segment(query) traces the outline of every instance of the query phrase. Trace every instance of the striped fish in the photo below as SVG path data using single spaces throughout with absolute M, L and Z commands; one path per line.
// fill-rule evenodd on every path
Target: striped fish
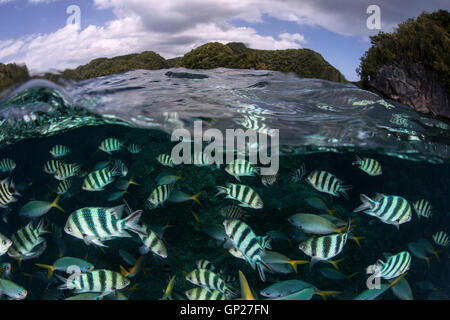
M 112 167 L 109 166 L 102 169 L 97 170 L 90 173 L 85 177 L 82 187 L 83 190 L 88 191 L 100 191 L 104 190 L 104 187 L 113 182 L 115 177 L 121 175 L 121 173 L 117 163 Z
M 103 269 L 98 270 L 94 270 L 83 273 L 75 274 L 74 277 L 66 279 L 57 275 L 57 277 L 64 283 L 57 288 L 62 290 L 69 289 L 75 289 L 74 293 L 99 292 L 103 293 L 103 296 L 116 291 L 126 288 L 130 284 L 130 280 L 117 272 Z
M 114 165 L 120 173 L 122 177 L 125 177 L 128 173 L 128 169 L 124 162 L 120 160 L 116 160 L 114 163 Z
M 81 166 L 77 164 L 61 164 L 55 172 L 54 177 L 58 180 L 65 180 L 72 177 L 76 175 L 79 170 L 80 170 Z
M 190 282 L 195 285 L 197 285 L 203 288 L 213 290 L 217 290 L 222 293 L 230 296 L 234 294 L 234 291 L 226 285 L 225 281 L 218 275 L 210 270 L 206 269 L 196 269 L 191 272 L 184 277 Z
M 112 152 L 117 151 L 119 151 L 122 147 L 123 145 L 121 141 L 115 138 L 107 138 L 102 141 L 99 147 L 99 149 L 109 154 L 112 154 Z
M 239 181 L 241 176 L 254 176 L 256 172 L 257 173 L 259 172 L 259 168 L 254 167 L 248 160 L 244 159 L 236 159 L 230 163 L 226 165 L 225 170 L 228 173 L 233 176 Z
M 150 251 L 159 256 L 163 258 L 167 258 L 168 254 L 167 250 L 163 242 L 157 234 L 152 230 L 145 225 L 142 228 L 145 233 L 146 231 L 147 235 L 143 235 L 139 234 L 139 236 L 144 244 L 139 248 L 140 255 L 144 255 L 146 254 Z
M 272 269 L 263 261 L 262 256 L 265 252 L 266 248 L 270 249 L 270 237 L 258 237 L 250 227 L 242 221 L 237 219 L 226 219 L 223 223 L 227 235 L 232 242 L 235 249 L 241 254 L 254 270 L 257 268 L 260 277 L 262 281 L 265 281 L 264 267 L 272 273 Z M 234 256 L 240 257 L 236 255 L 231 252 Z
M 341 253 L 347 241 L 350 228 L 350 220 L 347 226 L 347 231 L 341 234 L 337 234 L 327 235 L 319 237 L 312 237 L 304 241 L 299 244 L 299 249 L 312 258 L 310 265 L 310 268 L 312 268 L 314 264 L 320 261 L 328 262 L 333 264 L 333 265 L 337 270 L 337 261 L 333 261 L 329 260 Z
M 135 154 L 137 154 L 141 152 L 142 150 L 142 146 L 138 145 L 134 143 L 132 143 L 128 145 L 127 149 L 130 153 Z
M 54 158 L 58 158 L 66 156 L 70 151 L 71 150 L 67 147 L 63 145 L 54 145 L 49 152 Z
M 399 228 L 399 225 L 407 222 L 411 220 L 412 216 L 412 210 L 410 205 L 407 200 L 399 196 L 389 196 L 381 194 L 376 194 L 374 201 L 365 195 L 361 193 L 360 198 L 363 204 L 352 211 L 355 212 L 363 211 L 369 215 L 374 216 L 378 218 L 383 222 L 387 224 L 391 224 Z
M 440 231 L 436 233 L 432 236 L 432 237 L 434 241 L 437 245 L 445 247 L 449 246 L 450 242 L 448 234 L 444 231 Z
M 12 244 L 8 251 L 8 254 L 10 257 L 23 259 L 30 259 L 35 258 L 42 254 L 46 247 L 46 239 L 40 236 L 49 232 L 44 229 L 43 220 L 40 220 L 36 228 L 33 228 L 31 221 L 24 227 L 15 232 L 11 237 Z M 42 244 L 39 248 L 38 246 Z
M 239 184 L 235 184 L 229 183 L 226 188 L 221 186 L 215 188 L 219 191 L 216 196 L 223 193 L 227 194 L 226 198 L 236 200 L 242 203 L 238 204 L 243 207 L 249 207 L 255 209 L 259 209 L 263 208 L 263 202 L 260 196 L 250 187 L 245 185 Z
M 220 212 L 223 217 L 227 219 L 244 219 L 248 216 L 245 211 L 240 208 L 240 207 L 232 205 L 230 205 L 220 209 Z
M 291 176 L 291 179 L 292 183 L 296 183 L 300 182 L 303 178 L 306 172 L 306 168 L 304 163 L 302 163 L 301 167 L 293 172 Z
M 202 151 L 198 151 L 200 152 L 194 152 L 194 165 L 200 167 L 208 166 L 213 164 L 214 160 L 209 157 L 209 155 L 208 155 Z
M 43 167 L 43 171 L 48 174 L 55 174 L 57 170 L 64 162 L 60 160 L 55 160 L 53 159 L 46 162 Z
M 0 160 L 0 171 L 5 172 L 11 172 L 15 169 L 16 165 L 16 164 L 12 159 L 8 158 L 4 158 Z
M 388 260 L 384 263 L 382 260 L 378 260 L 375 264 L 368 267 L 367 269 L 367 273 L 374 274 L 375 277 L 381 277 L 388 280 L 395 278 L 401 275 L 409 270 L 410 267 L 411 257 L 408 251 L 403 251 L 395 255 L 390 256 Z
M 171 169 L 174 165 L 173 160 L 172 160 L 170 155 L 165 154 L 161 154 L 156 158 L 159 163 L 160 163 L 164 166 L 171 167 Z
M 112 208 L 96 207 L 88 207 L 77 210 L 75 212 L 71 213 L 65 225 L 64 229 L 66 233 L 83 240 L 88 245 L 92 243 L 99 246 L 106 246 L 101 242 L 119 237 L 131 237 L 127 230 L 146 236 L 147 234 L 138 223 L 142 213 L 142 210 L 135 211 L 125 218 L 121 219 L 124 209 L 124 205 L 120 205 Z
M 344 198 L 349 199 L 349 197 L 346 191 L 351 189 L 353 186 L 343 185 L 342 181 L 332 174 L 328 172 L 324 171 L 313 171 L 306 178 L 309 183 L 318 191 L 326 193 L 338 197 L 342 195 Z
M 262 175 L 261 177 L 261 181 L 263 185 L 267 187 L 270 186 L 275 183 L 278 177 L 278 174 L 275 174 L 271 175 Z
M 72 187 L 73 183 L 73 181 L 68 179 L 68 180 L 61 181 L 57 187 L 56 193 L 60 195 L 64 194 Z
M 190 300 L 225 300 L 227 299 L 226 295 L 221 292 L 217 290 L 212 290 L 199 287 L 198 287 L 185 291 L 186 297 Z
M 13 196 L 15 195 L 20 196 L 20 192 L 19 194 L 16 189 L 13 181 L 8 178 L 5 179 L 0 181 L 0 207 L 2 208 L 6 208 L 8 204 L 13 203 L 11 202 L 15 202 L 18 200 Z
M 174 187 L 174 184 L 163 184 L 165 185 L 161 185 L 154 189 L 150 195 L 147 200 L 149 204 L 148 203 L 149 208 L 153 209 L 160 205 L 161 205 L 166 202 L 169 198 Z
M 380 164 L 377 160 L 369 158 L 361 158 L 357 156 L 356 157 L 356 161 L 351 164 L 355 165 L 363 171 L 370 175 L 371 176 L 377 176 L 382 174 L 382 169 Z
M 216 268 L 215 267 L 209 260 L 204 259 L 200 259 L 195 262 L 197 269 L 204 269 L 209 270 L 213 272 L 216 272 Z
M 12 244 L 12 242 L 11 240 L 0 233 L 0 256 L 1 256 L 7 252 L 9 248 Z
M 432 209 L 431 205 L 428 201 L 424 199 L 421 199 L 412 204 L 418 216 L 419 219 L 421 216 L 425 218 L 430 218 L 432 213 Z

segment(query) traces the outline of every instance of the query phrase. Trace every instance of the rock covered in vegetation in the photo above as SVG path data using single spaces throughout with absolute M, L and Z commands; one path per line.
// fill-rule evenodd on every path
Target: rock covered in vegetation
M 450 15 L 448 11 L 440 10 L 433 13 L 422 13 L 416 20 L 410 19 L 399 25 L 393 33 L 381 33 L 371 38 L 372 46 L 361 59 L 361 63 L 358 72 L 361 77 L 363 88 L 375 90 L 388 97 L 399 102 L 410 106 L 419 111 L 443 117 L 450 118 L 449 98 L 450 88 Z
M 177 61 L 176 66 L 194 69 L 208 69 L 222 67 L 227 68 L 272 70 L 284 72 L 295 72 L 299 77 L 308 78 L 318 78 L 333 81 L 341 82 L 346 81 L 344 77 L 337 69 L 332 66 L 318 53 L 308 49 L 267 50 L 260 50 L 247 48 L 243 43 L 230 43 L 226 45 L 216 42 L 203 45 L 189 52 Z
M 30 78 L 28 70 L 26 66 L 22 66 L 15 64 L 7 64 L 7 65 L 0 63 L 0 91 L 11 86 L 11 85 L 29 80 Z

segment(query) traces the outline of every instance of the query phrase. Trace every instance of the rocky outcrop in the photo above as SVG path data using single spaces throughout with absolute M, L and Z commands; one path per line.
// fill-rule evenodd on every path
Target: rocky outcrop
M 420 64 L 416 63 L 403 63 L 392 63 L 382 66 L 378 71 L 375 76 L 368 81 L 369 89 L 377 91 L 383 95 L 401 103 L 410 106 L 419 112 L 430 113 L 435 116 L 450 118 L 449 93 L 441 79 L 432 71 Z
M 9 64 L 5 65 L 0 63 L 0 91 L 13 85 L 14 84 L 23 82 L 29 80 L 30 78 L 27 67 L 25 66 L 20 66 L 16 64 Z

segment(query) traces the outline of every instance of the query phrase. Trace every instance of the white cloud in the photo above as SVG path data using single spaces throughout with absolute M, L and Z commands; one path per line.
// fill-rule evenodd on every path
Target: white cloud
M 112 10 L 117 18 L 102 26 L 90 25 L 81 31 L 70 25 L 51 33 L 30 35 L 19 39 L 0 41 L 0 61 L 26 63 L 30 70 L 37 72 L 47 71 L 51 68 L 58 69 L 72 68 L 98 57 L 107 57 L 150 50 L 160 53 L 165 58 L 177 57 L 206 42 L 217 41 L 224 43 L 235 41 L 243 42 L 252 48 L 273 49 L 300 48 L 306 41 L 304 36 L 295 30 L 290 33 L 282 33 L 275 37 L 259 35 L 254 29 L 234 27 L 230 22 L 234 19 L 241 19 L 248 22 L 263 23 L 266 15 L 282 20 L 295 22 L 299 25 L 306 24 L 313 26 L 318 26 L 343 35 L 355 35 L 366 38 L 375 32 L 366 29 L 366 8 L 373 0 L 352 0 L 340 1 L 314 0 L 286 0 L 282 1 L 266 0 L 164 0 L 160 1 L 138 0 L 93 0 L 97 8 Z M 396 6 L 387 0 L 378 1 L 381 8 L 382 24 L 386 31 L 390 31 L 392 27 L 405 19 L 418 14 L 428 6 L 449 7 L 443 0 L 429 1 L 421 6 L 409 5 L 403 8 Z M 28 0 L 34 2 L 48 2 L 53 0 Z

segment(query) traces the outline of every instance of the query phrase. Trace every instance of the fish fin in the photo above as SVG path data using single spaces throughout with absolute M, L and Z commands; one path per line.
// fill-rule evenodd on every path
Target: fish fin
M 227 193 L 229 189 L 226 187 L 218 186 L 215 188 L 219 191 L 218 192 L 215 196 L 216 197 L 221 194 Z
M 359 272 L 355 272 L 353 273 L 348 276 L 346 276 L 346 279 L 350 281 L 351 279 L 352 278 L 358 274 L 359 274 Z
M 125 206 L 125 204 L 121 204 L 123 205 L 116 206 L 108 210 L 109 212 L 115 216 L 117 220 L 120 220 L 123 214 Z M 125 203 L 125 200 L 124 201 Z
M 348 200 L 349 199 L 349 195 L 348 195 L 347 191 L 353 188 L 353 186 L 347 185 L 344 186 L 343 185 L 339 191 L 339 194 L 343 196 L 344 198 Z
M 406 273 L 404 273 L 393 280 L 388 286 L 388 287 L 392 287 L 396 285 L 399 281 L 407 275 L 407 271 Z
M 52 276 L 55 269 L 55 267 L 51 265 L 39 264 L 34 264 L 37 266 L 42 268 L 46 268 L 48 271 L 48 279 Z
M 306 264 L 310 262 L 306 260 L 288 260 L 287 262 L 290 264 L 295 272 L 296 273 L 298 273 L 297 266 L 297 265 L 302 264 Z
M 353 212 L 357 212 L 362 211 L 368 209 L 372 209 L 376 201 L 375 201 L 371 199 L 367 196 L 363 194 L 360 194 L 360 199 L 362 202 L 362 204 L 358 207 L 353 210 Z
M 143 245 L 139 247 L 139 252 L 141 255 L 145 255 L 146 254 L 150 251 L 148 247 L 144 245 Z
M 120 264 L 120 269 L 121 273 L 124 277 L 128 277 L 128 275 L 132 273 L 132 270 L 133 268 L 130 269 L 130 271 L 128 271 L 121 265 Z
M 360 241 L 358 241 L 366 238 L 363 236 L 358 236 L 360 237 L 354 236 L 352 236 L 351 239 L 353 239 L 356 243 L 358 246 L 359 247 L 361 247 Z
M 169 297 L 171 296 L 172 291 L 175 281 L 176 275 L 173 275 L 170 279 L 168 284 L 164 292 L 164 294 L 161 300 L 165 300 Z
M 125 221 L 126 228 L 135 233 L 140 234 L 138 235 L 148 236 L 148 234 L 138 223 L 143 211 L 142 210 L 138 210 L 132 213 L 124 219 Z
M 201 191 L 199 192 L 194 195 L 193 195 L 190 197 L 188 198 L 194 201 L 198 204 L 201 205 L 201 203 L 198 199 L 198 197 L 204 193 L 205 193 L 205 191 Z
M 319 262 L 323 260 L 321 259 L 316 257 L 312 257 L 309 265 L 309 270 L 311 271 L 314 265 Z
M 333 260 L 335 261 L 329 260 L 327 261 L 332 264 L 336 270 L 339 270 L 338 263 L 339 263 L 345 260 L 346 259 L 341 258 L 343 259 Z
M 40 235 L 48 233 L 52 233 L 51 232 L 46 230 L 45 228 L 44 221 L 45 220 L 41 219 L 38 224 L 36 228 L 38 230 L 38 234 Z
M 325 300 L 326 300 L 328 296 L 332 296 L 337 295 L 341 293 L 341 291 L 315 291 L 314 294 L 321 296 L 322 299 Z
M 60 201 L 61 195 L 58 195 L 50 205 L 50 206 L 55 208 L 63 212 L 64 214 L 65 212 L 65 211 L 58 203 L 59 199 Z
M 246 278 L 244 274 L 239 269 L 239 276 L 241 291 L 241 299 L 244 300 L 256 300 L 255 296 L 254 296 Z
M 103 244 L 100 240 L 92 236 L 88 236 L 86 234 L 83 238 L 83 239 L 86 244 L 86 245 L 90 245 L 92 243 L 98 246 L 103 247 L 107 247 L 107 246 Z
M 362 160 L 357 154 L 356 156 L 356 160 L 351 164 L 354 165 L 360 165 L 360 164 Z
M 191 211 L 192 215 L 193 215 L 196 222 L 196 223 L 194 227 L 197 230 L 199 230 L 201 225 L 200 219 L 199 218 L 195 212 Z

